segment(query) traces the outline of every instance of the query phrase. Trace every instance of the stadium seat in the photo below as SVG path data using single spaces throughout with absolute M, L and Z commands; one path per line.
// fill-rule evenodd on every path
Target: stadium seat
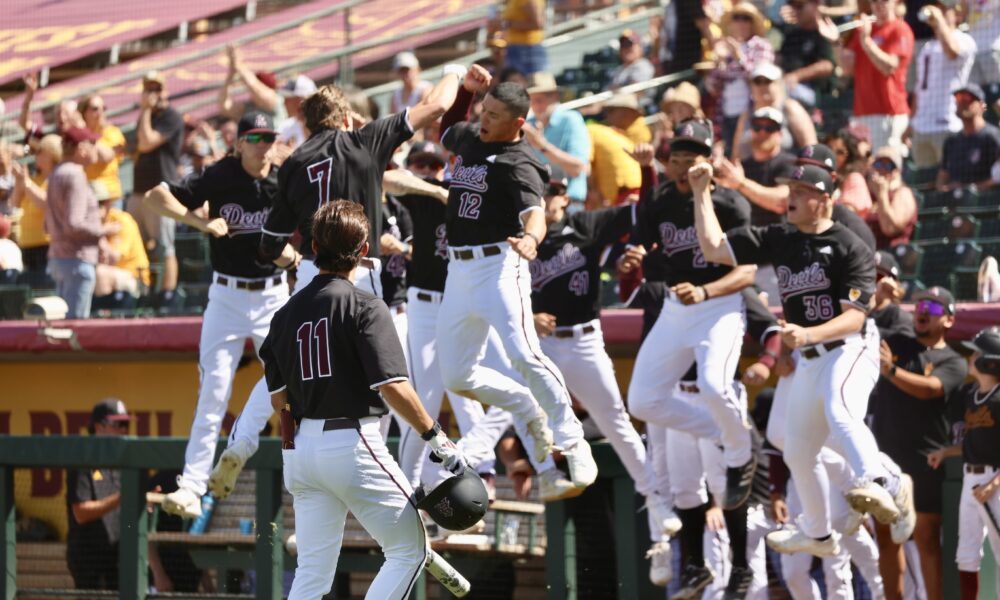
M 936 219 L 936 215 L 922 217 L 917 224 L 914 239 L 921 241 L 940 241 L 947 237 L 951 226 L 950 220 L 941 215 Z
M 920 216 L 937 214 L 941 215 L 947 212 L 954 204 L 954 197 L 950 193 L 934 191 L 930 191 L 923 195 L 923 201 L 920 205 Z
M 26 285 L 0 285 L 0 319 L 9 320 L 18 320 L 23 318 L 23 313 L 25 305 L 31 297 L 31 288 Z
M 13 269 L 9 269 L 0 271 L 0 285 L 13 285 L 17 284 L 20 273 L 21 272 Z
M 903 275 L 914 276 L 919 272 L 923 257 L 923 250 L 918 246 L 911 244 L 903 244 L 893 248 L 892 251 L 900 265 L 901 271 Z
M 958 301 L 975 301 L 977 298 L 978 274 L 978 267 L 962 267 L 954 270 L 950 277 L 950 289 Z
M 55 283 L 47 273 L 31 271 L 24 271 L 19 274 L 17 278 L 16 284 L 28 286 L 33 289 L 55 289 Z
M 978 267 L 982 252 L 981 247 L 974 242 L 967 241 L 945 243 L 929 245 L 924 248 L 925 254 L 919 272 L 920 279 L 929 286 L 950 286 L 950 274 L 958 267 Z
M 938 167 L 931 167 L 919 169 L 914 166 L 912 162 L 907 161 L 904 165 L 903 176 L 904 182 L 913 188 L 926 189 L 934 186 L 938 171 Z
M 976 217 L 968 215 L 953 215 L 948 221 L 949 226 L 947 236 L 950 240 L 958 240 L 975 238 L 979 235 L 980 229 L 980 222 Z

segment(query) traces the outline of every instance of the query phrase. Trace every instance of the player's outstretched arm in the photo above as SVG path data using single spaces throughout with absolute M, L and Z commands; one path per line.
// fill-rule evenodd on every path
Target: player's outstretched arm
M 713 167 L 707 163 L 693 165 L 688 172 L 688 181 L 691 185 L 694 197 L 694 205 L 695 221 L 699 244 L 703 254 L 708 261 L 720 264 L 735 266 L 735 262 L 733 257 L 726 246 L 725 236 L 715 212 L 711 196 L 710 186 L 713 174 Z
M 410 109 L 408 117 L 411 126 L 415 130 L 424 128 L 444 115 L 452 106 L 455 102 L 462 78 L 468 74 L 465 66 L 450 63 L 443 68 L 443 75 L 440 81 L 434 86 L 425 99 Z
M 211 219 L 205 219 L 196 215 L 180 202 L 169 190 L 165 185 L 158 185 L 145 194 L 143 201 L 147 207 L 158 215 L 176 220 L 216 237 L 222 237 L 228 233 L 228 226 L 225 220 L 221 218 Z
M 383 188 L 387 193 L 395 195 L 417 195 L 435 199 L 447 205 L 448 195 L 448 189 L 428 182 L 406 171 L 398 169 L 394 169 L 384 172 L 383 177 Z

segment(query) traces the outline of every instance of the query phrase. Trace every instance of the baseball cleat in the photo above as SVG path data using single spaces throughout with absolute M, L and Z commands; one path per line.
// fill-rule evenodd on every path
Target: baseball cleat
M 864 485 L 850 490 L 846 496 L 848 504 L 856 511 L 870 514 L 882 524 L 893 524 L 899 517 L 900 512 L 896 505 L 894 499 L 884 487 L 874 482 L 869 482 Z
M 554 447 L 554 439 L 553 434 L 547 423 L 547 418 L 544 416 L 539 416 L 532 420 L 527 425 L 528 433 L 533 442 L 532 454 L 537 463 L 541 463 L 551 454 Z
M 653 544 L 646 553 L 645 557 L 651 561 L 649 573 L 650 580 L 653 585 L 665 588 L 672 578 L 672 568 L 671 564 L 672 554 L 671 546 L 669 541 L 661 541 Z
M 721 600 L 745 600 L 754 577 L 753 571 L 748 567 L 733 567 L 726 587 Z
M 246 460 L 235 443 L 234 446 L 226 449 L 213 469 L 208 482 L 209 488 L 217 499 L 224 499 L 234 491 L 237 479 L 245 464 Z
M 731 510 L 740 507 L 748 500 L 752 490 L 753 482 L 756 471 L 757 463 L 756 456 L 752 456 L 750 460 L 744 465 L 739 467 L 730 467 L 726 469 L 726 485 L 725 500 L 722 506 L 723 510 Z
M 669 537 L 673 537 L 680 531 L 682 524 L 680 520 L 674 511 L 669 501 L 661 494 L 655 492 L 646 497 L 646 507 L 654 522 L 660 525 L 661 530 L 663 534 Z
M 539 487 L 539 497 L 544 502 L 551 502 L 571 498 L 580 495 L 584 489 L 573 484 L 563 472 L 556 468 L 552 468 L 542 472 L 538 475 Z
M 585 440 L 582 439 L 571 448 L 561 451 L 566 460 L 569 468 L 570 479 L 578 488 L 585 488 L 592 484 L 596 480 L 598 473 L 598 468 L 592 454 L 592 450 L 590 444 Z
M 162 508 L 167 513 L 190 519 L 197 518 L 202 515 L 201 502 L 201 497 L 191 490 L 185 487 L 181 487 L 175 491 L 164 496 Z
M 701 597 L 702 593 L 707 586 L 711 584 L 715 576 L 711 569 L 706 565 L 701 565 L 687 564 L 683 570 L 680 585 L 680 590 L 671 596 L 669 600 L 694 600 Z
M 770 533 L 766 537 L 766 544 L 779 553 L 790 554 L 802 552 L 811 554 L 820 557 L 830 557 L 840 553 L 840 548 L 836 534 L 834 533 L 824 540 L 819 540 L 808 536 L 792 525 L 784 528 Z
M 899 511 L 899 516 L 891 525 L 891 536 L 894 543 L 900 545 L 904 544 L 912 536 L 916 523 L 916 514 L 914 503 L 912 477 L 903 473 L 900 478 L 900 483 L 898 492 L 894 499 L 895 504 Z

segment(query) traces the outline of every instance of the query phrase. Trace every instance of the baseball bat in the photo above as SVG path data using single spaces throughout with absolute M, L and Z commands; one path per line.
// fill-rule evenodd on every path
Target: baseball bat
M 457 597 L 461 598 L 467 595 L 471 588 L 470 582 L 466 579 L 448 562 L 433 550 L 429 550 L 427 561 L 425 565 L 426 570 L 446 588 L 450 592 Z
M 989 503 L 989 498 L 987 501 L 982 503 L 984 508 L 996 534 L 1000 537 L 1000 526 L 994 513 Z M 980 486 L 974 486 L 973 489 L 976 489 Z

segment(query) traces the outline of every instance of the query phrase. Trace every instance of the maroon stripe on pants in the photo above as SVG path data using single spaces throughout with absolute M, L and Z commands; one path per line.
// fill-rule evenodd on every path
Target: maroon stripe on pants
M 417 516 L 420 533 L 423 538 L 424 557 L 420 564 L 412 576 L 407 586 L 405 593 L 401 596 L 401 600 L 408 598 L 415 582 L 427 561 L 427 549 L 426 534 L 419 513 L 416 508 L 416 505 L 411 495 L 407 494 L 405 490 L 399 483 L 392 474 L 381 462 L 371 448 L 359 427 L 358 432 L 361 440 L 364 445 L 373 459 L 390 479 L 393 483 L 407 499 L 410 506 L 417 512 Z
M 840 398 L 845 410 L 850 417 L 854 418 L 849 409 L 844 393 L 846 384 L 850 377 L 855 367 L 863 356 L 866 348 L 863 344 L 858 356 L 854 360 L 849 370 L 840 387 Z

